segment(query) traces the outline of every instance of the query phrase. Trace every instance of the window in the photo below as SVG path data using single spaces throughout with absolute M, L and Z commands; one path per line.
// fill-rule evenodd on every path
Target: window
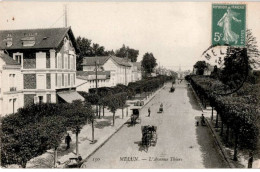
M 15 80 L 15 74 L 9 74 L 9 84 L 10 88 L 9 91 L 16 91 Z
M 62 62 L 61 60 L 62 65 L 62 69 L 64 69 L 64 54 L 62 54 Z
M 70 64 L 71 55 L 69 55 L 68 58 L 68 69 L 72 68 L 71 67 Z
M 70 77 L 71 77 L 69 73 L 68 75 L 68 86 L 70 86 Z
M 55 75 L 55 84 L 56 88 L 58 86 L 57 79 L 58 81 L 57 76 L 57 72 Z
M 21 63 L 21 55 L 14 55 L 14 60 L 18 62 L 20 65 Z
M 64 78 L 65 86 L 66 88 L 68 84 L 68 76 L 69 75 L 65 74 L 65 80 Z
M 51 94 L 47 94 L 47 103 L 51 103 Z
M 50 68 L 50 52 L 46 52 L 46 68 Z
M 36 67 L 39 69 L 45 69 L 46 67 L 46 53 L 42 52 L 38 52 L 37 54 L 36 52 Z
M 68 69 L 68 55 L 66 54 L 64 54 L 64 68 L 67 69 Z
M 51 76 L 49 72 L 47 75 L 46 73 L 46 89 L 51 89 Z
M 58 77 L 58 88 L 62 87 L 61 86 L 61 74 L 59 74 Z
M 62 74 L 62 86 L 64 86 L 64 74 Z

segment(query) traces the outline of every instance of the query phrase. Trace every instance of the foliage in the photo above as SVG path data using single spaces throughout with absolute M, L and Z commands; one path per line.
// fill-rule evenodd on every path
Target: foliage
M 25 167 L 27 161 L 39 155 L 43 154 L 47 150 L 58 146 L 67 130 L 75 130 L 76 126 L 80 127 L 86 123 L 89 118 L 92 118 L 93 113 L 89 104 L 85 104 L 80 101 L 75 101 L 70 104 L 38 104 L 23 108 L 19 109 L 17 113 L 2 118 L 2 132 L 1 139 L 2 143 L 1 148 L 1 164 L 4 166 L 10 164 L 17 164 L 21 165 Z
M 204 73 L 204 71 L 207 67 L 207 65 L 205 61 L 197 61 L 194 66 L 195 69 L 197 69 L 196 74 L 199 75 L 203 75 Z
M 254 68 L 256 68 L 260 66 L 260 60 L 259 55 L 260 57 L 260 52 L 259 52 L 257 43 L 256 39 L 257 38 L 253 36 L 252 30 L 248 29 L 247 28 L 246 35 L 246 43 L 247 53 L 249 61 L 249 64 Z
M 128 46 L 126 47 L 123 43 L 123 45 L 120 49 L 116 50 L 115 56 L 116 55 L 118 57 L 124 58 L 127 57 L 132 61 L 130 62 L 136 62 L 137 60 L 137 58 L 139 54 L 139 50 L 136 50 L 128 47 Z
M 260 108 L 259 110 L 260 97 L 259 84 L 255 84 L 245 83 L 243 87 L 239 90 L 231 95 L 221 96 L 213 93 L 215 90 L 223 87 L 223 83 L 218 80 L 203 76 L 187 76 L 186 79 L 190 80 L 191 84 L 198 95 L 203 95 L 209 99 L 211 103 L 219 113 L 224 124 L 228 125 L 234 132 L 238 134 L 239 138 L 239 147 L 254 150 L 258 147 L 257 146 L 259 139 L 259 133 L 260 125 L 259 127 L 260 119 Z
M 144 70 L 147 74 L 151 74 L 153 71 L 154 67 L 156 67 L 157 66 L 156 59 L 153 55 L 152 53 L 147 53 L 149 52 L 145 53 L 141 62 L 141 64 Z

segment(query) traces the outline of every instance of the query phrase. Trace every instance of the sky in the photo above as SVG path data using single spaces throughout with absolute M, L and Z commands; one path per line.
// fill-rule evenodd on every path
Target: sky
M 157 63 L 169 69 L 178 70 L 180 65 L 182 70 L 191 69 L 195 62 L 202 59 L 202 52 L 211 45 L 211 7 L 212 3 L 208 2 L 69 2 L 0 2 L 0 30 L 13 29 L 48 28 L 53 27 L 64 27 L 64 4 L 67 4 L 68 14 L 68 25 L 71 27 L 75 37 L 81 36 L 92 40 L 92 42 L 97 43 L 103 46 L 108 50 L 115 49 L 119 49 L 124 44 L 139 51 L 138 61 L 140 61 L 146 52 L 151 52 L 157 60 Z M 260 2 L 247 2 L 247 28 L 252 29 L 253 34 L 257 39 L 260 48 Z

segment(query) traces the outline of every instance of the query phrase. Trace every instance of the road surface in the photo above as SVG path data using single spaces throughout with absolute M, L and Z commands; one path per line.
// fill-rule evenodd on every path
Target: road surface
M 219 152 L 218 148 L 214 143 L 212 135 L 207 127 L 195 126 L 196 119 L 201 115 L 201 111 L 191 90 L 187 85 L 185 81 L 180 84 L 176 84 L 174 93 L 169 92 L 171 84 L 167 84 L 165 88 L 160 91 L 141 111 L 141 124 L 138 124 L 133 127 L 128 126 L 127 124 L 119 131 L 102 147 L 93 155 L 88 160 L 84 165 L 85 168 L 229 168 Z M 147 124 L 158 126 L 157 130 L 158 138 L 156 146 L 146 149 L 140 145 L 141 137 L 141 125 L 149 125 Z M 164 106 L 164 113 L 157 113 L 161 102 Z M 151 109 L 151 116 L 147 118 L 149 106 Z

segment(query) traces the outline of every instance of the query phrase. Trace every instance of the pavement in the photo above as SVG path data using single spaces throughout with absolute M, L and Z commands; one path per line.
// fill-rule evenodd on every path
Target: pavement
M 189 88 L 193 91 L 194 96 L 195 96 L 200 108 L 204 115 L 206 120 L 207 127 L 209 128 L 212 135 L 215 140 L 215 144 L 219 147 L 220 152 L 230 168 L 247 168 L 248 158 L 248 152 L 244 152 L 240 150 L 240 152 L 238 152 L 238 161 L 233 161 L 233 150 L 226 146 L 225 145 L 220 135 L 220 128 L 215 128 L 215 126 L 217 113 L 213 108 L 213 117 L 212 114 L 212 108 L 208 106 L 205 108 L 203 107 L 201 102 L 199 98 L 192 87 Z M 253 168 L 260 168 L 260 159 L 259 159 L 255 157 L 253 164 Z M 221 117 L 219 117 L 219 127 L 221 123 Z
M 142 108 L 140 115 L 141 119 L 141 123 L 134 126 L 131 126 L 124 124 L 119 131 L 108 140 L 105 144 L 92 154 L 82 166 L 82 168 L 97 168 L 101 169 L 108 168 L 139 168 L 143 169 L 166 168 L 229 168 L 228 164 L 223 158 L 212 134 L 208 128 L 203 126 L 196 126 L 196 121 L 201 117 L 201 109 L 191 89 L 187 88 L 187 83 L 184 81 L 180 84 L 173 85 L 176 88 L 174 93 L 169 92 L 171 84 L 167 84 L 155 97 Z M 146 147 L 141 144 L 142 135 L 140 127 L 145 125 L 152 125 L 157 126 L 157 141 L 155 146 Z M 157 113 L 161 102 L 164 106 L 164 113 Z M 151 116 L 148 118 L 148 110 L 149 106 L 151 110 Z
M 124 109 L 124 118 L 122 115 L 122 110 L 120 109 L 117 110 L 115 116 L 115 124 L 113 127 L 112 124 L 113 114 L 107 109 L 105 109 L 105 113 L 104 118 L 102 113 L 102 119 L 96 119 L 94 124 L 95 128 L 95 139 L 96 141 L 93 145 L 91 141 L 92 136 L 92 132 L 91 124 L 84 125 L 79 134 L 79 153 L 83 160 L 86 160 L 92 155 L 101 147 L 116 133 L 124 126 L 129 119 L 131 115 L 131 108 L 137 107 L 142 108 L 154 98 L 154 96 L 158 94 L 164 87 L 162 87 L 156 91 L 151 95 L 146 97 L 141 101 L 145 101 L 143 106 L 133 106 L 134 99 L 133 101 L 128 101 L 129 107 Z M 59 150 L 57 154 L 58 158 L 57 160 L 62 164 L 56 166 L 56 168 L 63 168 L 66 163 L 68 162 L 69 158 L 76 157 L 76 145 L 75 143 L 76 139 L 75 134 L 69 131 L 72 140 L 70 149 L 66 150 L 66 146 L 65 142 L 61 143 L 57 150 Z M 54 168 L 54 150 L 50 149 L 45 153 L 39 156 L 32 159 L 27 163 L 26 168 Z

